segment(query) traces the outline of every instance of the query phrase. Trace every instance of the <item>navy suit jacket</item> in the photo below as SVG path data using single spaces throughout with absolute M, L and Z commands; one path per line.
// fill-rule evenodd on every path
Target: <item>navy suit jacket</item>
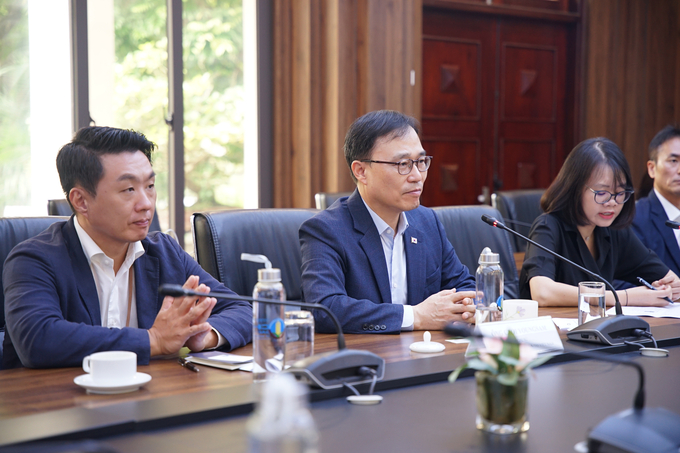
M 304 298 L 308 302 L 325 304 L 338 318 L 345 333 L 400 333 L 403 316 L 403 305 L 392 304 L 387 265 L 381 241 L 376 227 L 357 190 L 351 196 L 342 198 L 326 209 L 304 223 L 299 231 L 302 259 L 302 287 Z M 416 305 L 431 295 L 445 289 L 474 290 L 475 282 L 468 270 L 459 260 L 433 210 L 423 207 L 406 212 L 409 225 L 404 234 L 404 242 L 407 265 L 407 304 Z M 335 328 L 326 315 L 317 310 L 315 314 L 317 330 L 321 332 L 335 332 Z
M 632 227 L 635 233 L 644 244 L 656 253 L 659 257 L 676 275 L 680 275 L 680 249 L 673 230 L 665 225 L 665 221 L 669 219 L 655 192 L 651 191 L 648 196 L 637 201 L 636 206 L 636 213 Z
M 6 332 L 4 343 L 3 368 L 22 366 L 33 367 L 51 367 L 80 366 L 84 357 L 97 351 L 124 350 L 136 352 L 139 365 L 148 364 L 150 356 L 150 345 L 147 331 L 153 324 L 164 297 L 158 294 L 159 285 L 165 283 L 184 284 L 189 276 L 198 275 L 201 281 L 215 291 L 230 291 L 207 273 L 170 237 L 161 233 L 152 233 L 141 242 L 146 252 L 134 262 L 135 292 L 139 328 L 102 328 L 99 301 L 93 275 L 77 235 L 72 218 L 65 222 L 57 222 L 39 235 L 21 243 L 12 250 L 4 265 L 3 280 L 5 291 Z M 218 301 L 207 322 L 227 339 L 230 349 L 245 345 L 252 337 L 252 310 L 249 304 L 241 301 Z

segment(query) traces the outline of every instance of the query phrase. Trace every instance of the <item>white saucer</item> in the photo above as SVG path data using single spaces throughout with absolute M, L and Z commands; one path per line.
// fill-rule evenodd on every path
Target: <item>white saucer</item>
M 651 348 L 643 347 L 639 349 L 639 350 L 642 355 L 650 357 L 665 357 L 669 355 L 669 354 L 668 350 L 656 348 Z
M 90 374 L 84 374 L 74 378 L 74 383 L 86 389 L 88 393 L 105 394 L 115 394 L 131 392 L 139 389 L 143 385 L 149 382 L 152 378 L 151 376 L 145 373 L 137 372 L 131 380 L 125 382 L 113 384 L 94 383 Z
M 379 395 L 351 395 L 346 398 L 348 402 L 357 405 L 373 405 L 378 404 L 383 401 L 383 397 Z

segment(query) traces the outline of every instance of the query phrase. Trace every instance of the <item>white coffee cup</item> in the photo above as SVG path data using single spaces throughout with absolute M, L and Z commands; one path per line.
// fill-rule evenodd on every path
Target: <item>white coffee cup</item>
M 106 351 L 92 354 L 84 358 L 82 366 L 84 371 L 90 374 L 91 378 L 94 383 L 105 385 L 113 385 L 128 382 L 132 380 L 136 373 L 137 361 L 136 353 L 128 351 Z

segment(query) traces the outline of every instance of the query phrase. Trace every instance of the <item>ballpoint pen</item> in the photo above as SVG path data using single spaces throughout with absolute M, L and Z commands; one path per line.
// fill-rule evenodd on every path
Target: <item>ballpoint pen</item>
M 658 289 L 652 286 L 652 285 L 642 278 L 641 277 L 637 277 L 638 280 L 644 285 L 648 288 L 652 290 L 656 290 Z M 670 303 L 673 303 L 673 301 L 668 297 L 667 297 L 662 298 Z
M 195 372 L 199 372 L 200 371 L 198 367 L 197 367 L 192 363 L 188 361 L 184 358 L 180 357 L 179 359 L 178 357 L 178 363 L 182 366 L 190 370 Z

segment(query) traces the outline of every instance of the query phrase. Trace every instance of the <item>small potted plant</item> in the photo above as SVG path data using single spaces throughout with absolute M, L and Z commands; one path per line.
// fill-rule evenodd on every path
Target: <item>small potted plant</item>
M 520 345 L 512 331 L 508 331 L 507 339 L 493 338 L 484 338 L 484 347 L 472 352 L 467 362 L 456 369 L 449 376 L 449 381 L 454 382 L 465 368 L 476 369 L 475 376 L 476 382 L 477 428 L 497 434 L 507 434 L 527 431 L 529 427 L 527 415 L 528 371 L 550 359 L 552 355 L 537 356 L 536 352 L 528 345 Z

